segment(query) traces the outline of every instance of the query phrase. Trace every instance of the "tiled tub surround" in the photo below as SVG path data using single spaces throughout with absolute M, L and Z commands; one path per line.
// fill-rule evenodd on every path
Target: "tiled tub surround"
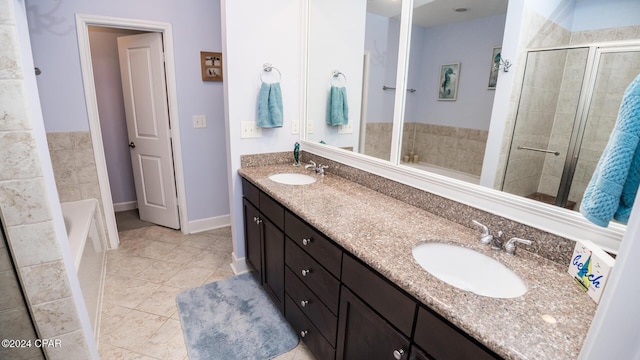
M 515 257 L 494 251 L 478 242 L 478 232 L 330 173 L 318 179 L 317 183 L 295 188 L 268 180 L 269 175 L 281 172 L 305 172 L 304 168 L 296 168 L 290 165 L 269 165 L 260 167 L 250 167 L 239 169 L 240 174 L 353 254 L 432 309 L 506 359 L 569 359 L 577 357 L 597 306 L 580 291 L 566 272 L 567 267 L 521 249 Z M 480 296 L 449 286 L 424 271 L 413 259 L 412 248 L 417 244 L 429 241 L 456 243 L 484 253 L 505 264 L 525 280 L 529 290 L 524 296 L 512 299 L 497 299 Z M 551 324 L 544 321 L 543 315 L 551 315 L 558 323 Z
M 403 127 L 401 155 L 408 155 L 411 150 L 420 157 L 419 161 L 465 173 L 479 176 L 481 172 L 487 139 L 489 131 L 415 122 L 405 122 Z M 365 141 L 365 154 L 386 160 L 390 158 L 392 123 L 368 123 Z

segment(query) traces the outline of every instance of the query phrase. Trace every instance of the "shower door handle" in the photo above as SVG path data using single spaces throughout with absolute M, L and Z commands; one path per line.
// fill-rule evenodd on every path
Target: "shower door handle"
M 135 148 L 136 146 L 134 142 L 131 142 L 127 145 L 131 148 Z
M 540 152 L 554 154 L 552 155 L 558 156 L 561 154 L 557 151 L 542 149 L 533 148 L 529 147 L 522 146 L 518 146 L 517 149 L 520 150 L 527 150 Z

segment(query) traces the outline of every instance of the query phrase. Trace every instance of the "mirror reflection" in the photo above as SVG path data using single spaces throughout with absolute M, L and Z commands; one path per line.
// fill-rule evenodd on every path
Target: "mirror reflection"
M 466 0 L 453 6 L 446 0 L 417 0 L 413 2 L 413 19 L 409 39 L 406 89 L 400 93 L 395 89 L 398 73 L 403 76 L 404 65 L 397 62 L 402 56 L 401 1 L 373 0 L 310 0 L 307 93 L 307 140 L 324 143 L 370 156 L 475 183 L 482 177 L 483 183 L 496 189 L 578 211 L 581 197 L 610 134 L 624 89 L 640 71 L 637 46 L 640 35 L 640 16 L 629 2 L 597 0 L 565 1 L 562 10 L 548 4 L 545 14 L 542 2 L 528 5 L 523 18 L 519 60 L 511 70 L 515 80 L 512 113 L 499 125 L 504 127 L 504 138 L 497 142 L 487 143 L 496 86 L 501 78 L 493 65 L 500 58 L 507 8 L 507 0 Z M 348 126 L 328 124 L 331 87 L 346 88 Z M 487 148 L 500 149 L 497 169 L 483 169 L 484 152 Z M 398 149 L 391 149 L 394 121 L 402 123 Z M 336 80 L 333 74 L 337 71 L 344 75 Z

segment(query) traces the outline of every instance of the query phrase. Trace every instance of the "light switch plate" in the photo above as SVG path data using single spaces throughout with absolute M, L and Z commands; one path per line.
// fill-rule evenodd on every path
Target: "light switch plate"
M 241 124 L 241 138 L 255 138 L 262 137 L 262 128 L 258 127 L 254 121 L 242 121 Z
M 196 128 L 205 128 L 206 126 L 206 119 L 205 115 L 195 115 L 192 117 L 193 121 L 193 127 Z
M 292 134 L 299 134 L 300 132 L 300 121 L 293 120 L 295 121 L 292 122 L 291 133 Z
M 311 134 L 315 132 L 314 131 L 313 121 L 307 121 L 307 134 Z
M 353 132 L 353 128 L 350 122 L 346 125 L 342 125 L 338 127 L 338 134 L 352 134 Z

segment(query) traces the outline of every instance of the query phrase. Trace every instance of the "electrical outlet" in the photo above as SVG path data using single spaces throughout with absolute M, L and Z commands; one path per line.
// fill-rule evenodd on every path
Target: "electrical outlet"
M 298 121 L 294 120 L 292 123 L 291 133 L 294 134 L 299 134 L 300 132 L 300 121 Z
M 262 128 L 258 127 L 254 121 L 242 121 L 241 124 L 241 138 L 255 138 L 262 137 Z
M 312 134 L 314 131 L 313 121 L 307 121 L 307 134 Z
M 206 126 L 206 119 L 205 115 L 195 115 L 192 117 L 193 121 L 193 127 L 196 128 L 205 128 Z
M 338 134 L 352 134 L 353 132 L 353 128 L 351 124 L 349 123 L 346 125 L 344 125 L 338 126 Z

